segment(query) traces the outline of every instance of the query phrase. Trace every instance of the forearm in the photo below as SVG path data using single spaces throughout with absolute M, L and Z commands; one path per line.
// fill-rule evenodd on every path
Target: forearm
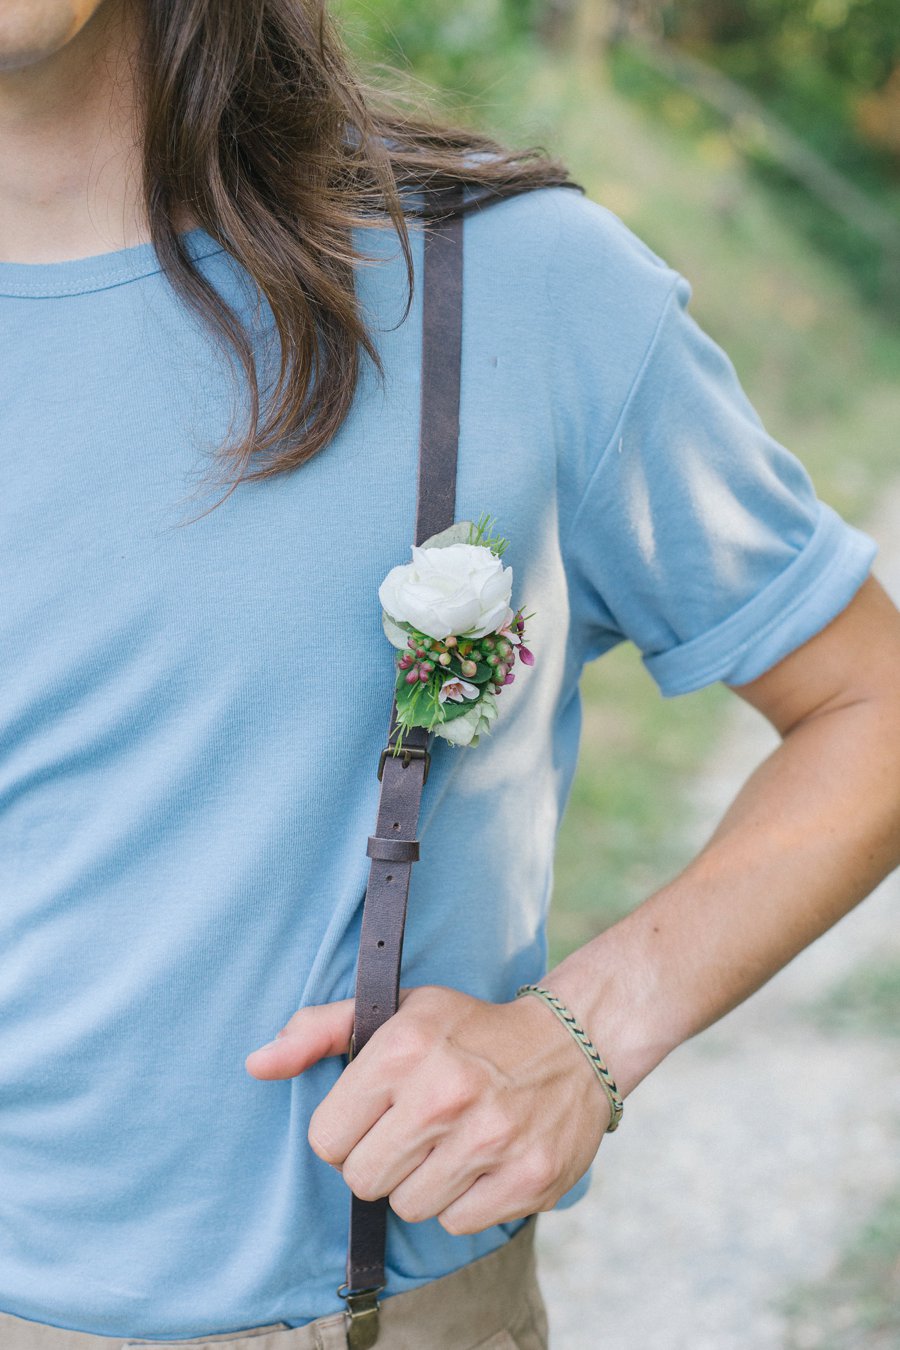
M 669 1051 L 734 1008 L 871 891 L 900 860 L 900 722 L 895 705 L 866 701 L 812 716 L 795 728 L 749 779 L 705 848 L 683 873 L 623 919 L 547 973 L 546 984 L 576 1011 L 626 1095 Z

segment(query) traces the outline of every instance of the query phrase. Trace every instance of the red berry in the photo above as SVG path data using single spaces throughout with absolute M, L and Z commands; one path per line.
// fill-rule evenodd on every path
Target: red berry
M 414 669 L 405 675 L 405 681 L 409 684 L 413 684 L 418 682 L 419 676 L 417 671 Z

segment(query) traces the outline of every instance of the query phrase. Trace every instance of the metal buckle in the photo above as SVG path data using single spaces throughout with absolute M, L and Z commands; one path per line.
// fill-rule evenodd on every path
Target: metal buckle
M 422 747 L 402 747 L 398 753 L 393 746 L 389 744 L 381 752 L 377 773 L 379 781 L 383 779 L 384 764 L 388 757 L 402 759 L 404 769 L 408 767 L 413 758 L 424 760 L 423 787 L 427 780 L 430 764 L 430 754 L 428 750 Z
M 380 1305 L 376 1296 L 385 1288 L 384 1284 L 360 1290 L 350 1290 L 346 1282 L 338 1288 L 337 1293 L 347 1303 L 347 1338 L 348 1350 L 369 1350 L 377 1343 L 379 1332 L 379 1315 Z

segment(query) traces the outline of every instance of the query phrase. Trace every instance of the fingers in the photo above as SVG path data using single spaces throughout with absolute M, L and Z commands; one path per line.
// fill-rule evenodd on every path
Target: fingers
M 245 1067 L 252 1076 L 265 1080 L 289 1078 L 301 1073 L 315 1063 L 326 1057 L 348 1053 L 353 1028 L 354 1000 L 348 999 L 337 1002 L 304 1008 L 296 1012 L 274 1040 L 252 1052 L 245 1058 Z
M 386 1111 L 348 1153 L 341 1168 L 343 1177 L 352 1192 L 361 1199 L 372 1200 L 387 1195 L 421 1165 L 432 1151 L 435 1141 L 419 1128 L 400 1107 L 393 1106 Z
M 326 1162 L 342 1166 L 351 1151 L 382 1116 L 419 1076 L 422 1062 L 431 1044 L 429 1034 L 413 1020 L 399 1014 L 377 1029 L 360 1053 L 347 1067 L 314 1112 L 310 1121 L 309 1140 L 314 1151 Z M 419 1142 L 422 1131 L 414 1131 L 413 1146 Z
M 245 1059 L 246 1070 L 258 1079 L 280 1079 L 295 1076 L 325 1057 L 348 1054 L 353 1029 L 355 1000 L 351 998 L 327 1004 L 311 1006 L 297 1010 L 273 1040 L 251 1052 Z M 401 1006 L 412 990 L 401 989 L 398 1000 Z
M 500 1223 L 506 1223 L 552 1207 L 553 1199 L 528 1198 L 507 1172 L 484 1174 L 436 1215 L 445 1231 L 455 1236 L 475 1233 Z
M 396 1214 L 406 1222 L 416 1223 L 440 1215 L 442 1211 L 465 1195 L 478 1180 L 481 1174 L 469 1155 L 451 1150 L 446 1146 L 433 1149 L 419 1166 L 389 1192 L 389 1203 Z
M 579 1055 L 560 1055 L 557 1027 L 522 1005 L 490 1005 L 453 990 L 427 986 L 400 993 L 404 1008 L 380 1028 L 340 1074 L 311 1116 L 309 1144 L 320 1159 L 341 1170 L 348 1187 L 364 1201 L 387 1195 L 397 1215 L 411 1223 L 435 1216 L 450 1233 L 471 1233 L 551 1207 L 586 1169 L 598 1146 L 604 1123 L 597 1108 L 596 1082 Z M 275 1041 L 247 1056 L 247 1070 L 258 1078 L 281 1079 L 298 1074 L 326 1056 L 347 1053 L 352 1032 L 354 1005 L 351 999 L 297 1011 Z

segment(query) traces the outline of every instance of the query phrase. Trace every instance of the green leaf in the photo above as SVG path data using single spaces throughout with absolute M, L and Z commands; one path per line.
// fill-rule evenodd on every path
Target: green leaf
M 386 636 L 393 646 L 401 650 L 408 649 L 408 640 L 411 630 L 409 625 L 399 625 L 386 611 L 382 610 L 382 624 Z
M 441 720 L 445 722 L 453 720 L 463 715 L 473 708 L 477 706 L 478 700 L 473 699 L 460 702 L 456 702 L 448 699 L 442 706 L 443 710 L 443 716 Z
M 426 539 L 420 547 L 427 548 L 443 548 L 458 543 L 468 543 L 470 539 L 470 532 L 473 528 L 472 522 L 465 521 L 455 523 L 446 529 Z

